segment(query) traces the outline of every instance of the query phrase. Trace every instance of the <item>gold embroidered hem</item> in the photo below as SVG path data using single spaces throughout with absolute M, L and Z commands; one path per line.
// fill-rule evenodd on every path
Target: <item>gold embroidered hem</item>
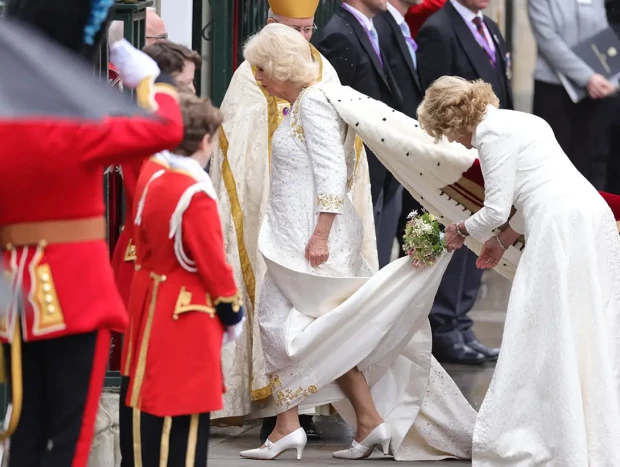
M 295 389 L 286 388 L 282 388 L 282 384 L 279 375 L 274 374 L 269 376 L 269 384 L 272 391 L 275 396 L 274 399 L 276 406 L 284 406 L 288 408 L 293 406 L 299 404 L 300 400 L 307 398 L 318 392 L 318 388 L 316 385 L 312 384 L 305 387 L 300 386 Z

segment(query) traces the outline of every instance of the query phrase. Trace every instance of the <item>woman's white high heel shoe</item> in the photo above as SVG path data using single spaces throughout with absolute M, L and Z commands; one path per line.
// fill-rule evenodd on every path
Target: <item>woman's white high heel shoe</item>
M 383 423 L 378 426 L 363 440 L 359 443 L 353 440 L 351 447 L 345 450 L 338 451 L 333 453 L 334 458 L 353 460 L 356 459 L 365 459 L 371 455 L 375 448 L 379 447 L 383 450 L 384 454 L 388 454 L 392 435 L 390 428 L 386 423 Z
M 259 448 L 250 450 L 242 451 L 239 455 L 244 458 L 259 460 L 271 460 L 276 458 L 286 451 L 291 450 L 297 450 L 297 460 L 301 459 L 304 448 L 307 442 L 307 437 L 303 428 L 299 428 L 274 443 L 269 440 L 267 440 L 263 446 Z

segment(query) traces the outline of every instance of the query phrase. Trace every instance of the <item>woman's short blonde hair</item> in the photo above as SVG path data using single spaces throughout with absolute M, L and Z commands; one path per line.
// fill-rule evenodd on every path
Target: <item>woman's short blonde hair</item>
M 309 43 L 298 31 L 282 24 L 273 23 L 266 25 L 263 29 L 248 40 L 244 48 L 244 57 L 251 65 L 261 68 L 269 78 L 282 82 L 288 81 L 297 84 L 307 84 L 317 79 L 319 74 L 319 64 L 314 60 Z
M 443 136 L 452 137 L 460 137 L 467 133 L 472 133 L 482 120 L 488 105 L 499 107 L 499 100 L 493 91 L 491 85 L 480 80 L 470 81 L 457 77 L 445 76 L 438 79 L 427 89 L 424 99 L 418 109 L 418 119 L 423 129 L 436 140 L 440 140 Z

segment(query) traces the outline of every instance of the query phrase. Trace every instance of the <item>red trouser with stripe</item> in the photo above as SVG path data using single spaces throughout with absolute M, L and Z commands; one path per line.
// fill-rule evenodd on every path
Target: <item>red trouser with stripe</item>
M 10 440 L 9 467 L 86 467 L 88 460 L 98 407 L 108 361 L 110 345 L 110 331 L 101 331 L 23 344 L 22 355 L 23 381 L 23 408 L 17 430 Z M 5 345 L 8 375 L 10 375 L 10 347 Z

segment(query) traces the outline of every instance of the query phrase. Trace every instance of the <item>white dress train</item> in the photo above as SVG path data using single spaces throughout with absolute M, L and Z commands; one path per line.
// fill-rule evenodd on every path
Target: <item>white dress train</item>
M 476 414 L 452 380 L 431 356 L 431 342 L 427 316 L 449 256 L 442 257 L 434 268 L 414 270 L 404 257 L 373 275 L 363 255 L 363 224 L 350 199 L 350 181 L 355 161 L 346 126 L 321 91 L 312 87 L 302 94 L 275 134 L 273 140 L 270 195 L 266 215 L 260 232 L 259 247 L 267 265 L 267 275 L 261 292 L 258 315 L 267 367 L 274 395 L 272 411 L 278 413 L 295 406 L 304 407 L 332 403 L 347 422 L 355 427 L 355 414 L 334 380 L 357 366 L 368 380 L 376 406 L 393 431 L 391 450 L 397 460 L 424 460 L 471 457 L 472 432 Z M 337 213 L 329 238 L 330 259 L 319 268 L 312 268 L 304 258 L 304 251 L 315 227 L 319 211 Z

